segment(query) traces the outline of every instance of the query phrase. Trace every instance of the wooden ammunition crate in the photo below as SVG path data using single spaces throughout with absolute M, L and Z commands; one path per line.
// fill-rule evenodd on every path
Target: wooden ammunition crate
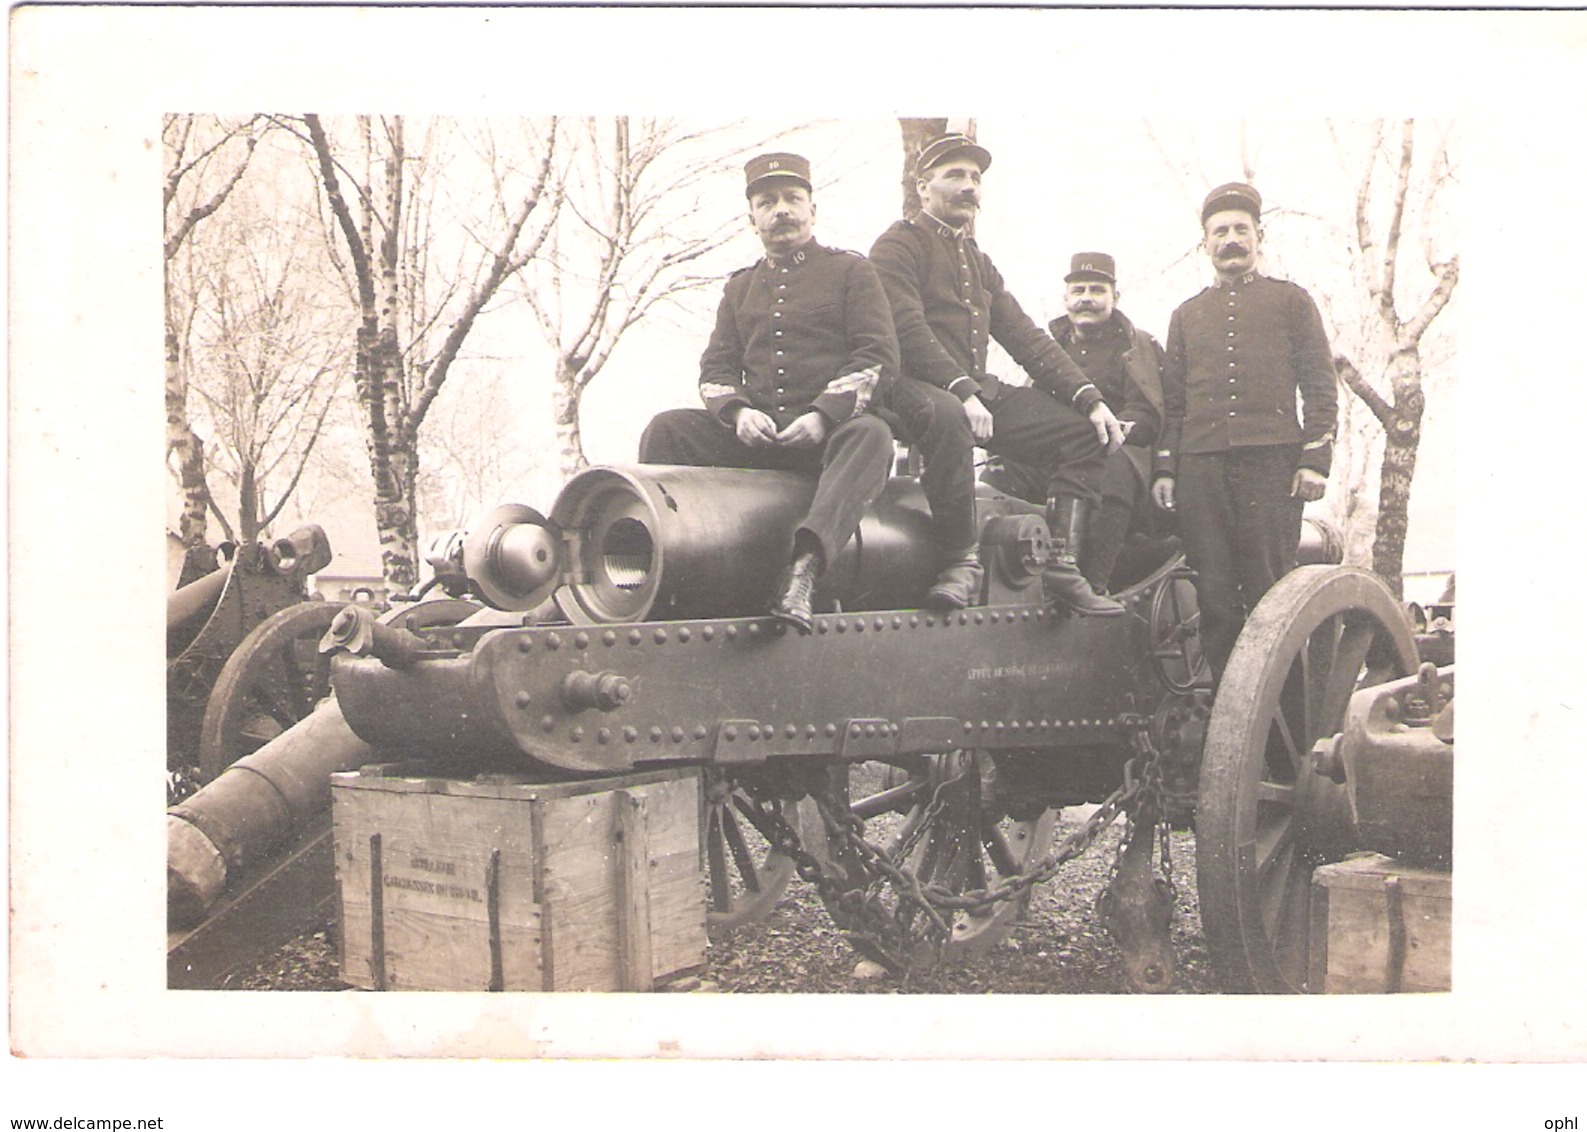
M 706 941 L 697 770 L 671 770 L 560 784 L 531 783 L 496 777 L 471 781 L 399 776 L 379 767 L 332 776 L 334 843 L 341 912 L 342 980 L 365 989 L 567 991 L 651 990 L 657 982 L 702 966 Z
M 1451 990 L 1451 874 L 1401 866 L 1392 859 L 1375 853 L 1321 866 L 1313 873 L 1308 981 L 1312 990 L 1330 993 L 1438 992 Z

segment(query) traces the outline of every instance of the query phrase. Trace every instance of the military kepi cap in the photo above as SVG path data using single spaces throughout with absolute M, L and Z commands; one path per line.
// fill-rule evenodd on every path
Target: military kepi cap
M 1116 283 L 1115 264 L 1113 257 L 1105 253 L 1095 252 L 1083 252 L 1072 255 L 1070 272 L 1063 278 L 1066 283 L 1084 279 L 1095 279 L 1112 283 Z
M 1204 225 L 1208 218 L 1216 212 L 1232 209 L 1246 211 L 1255 219 L 1260 219 L 1262 200 L 1257 190 L 1249 184 L 1235 182 L 1222 185 L 1212 190 L 1205 199 L 1201 212 L 1201 220 Z
M 805 188 L 807 192 L 812 190 L 809 161 L 803 157 L 790 153 L 767 153 L 753 158 L 745 164 L 746 186 L 746 199 L 767 183 L 776 180 L 791 180 Z
M 963 134 L 946 134 L 935 137 L 924 146 L 916 162 L 915 169 L 917 177 L 924 178 L 931 168 L 949 158 L 963 154 L 975 162 L 984 174 L 991 162 L 991 156 L 988 150 L 976 143 L 973 138 Z

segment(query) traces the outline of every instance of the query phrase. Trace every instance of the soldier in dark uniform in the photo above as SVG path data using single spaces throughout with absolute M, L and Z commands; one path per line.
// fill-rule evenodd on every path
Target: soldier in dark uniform
M 1177 513 L 1189 563 L 1196 571 L 1203 646 L 1216 675 L 1220 677 L 1248 612 L 1279 577 L 1295 566 L 1304 502 L 1322 498 L 1330 465 L 1337 418 L 1337 383 L 1332 357 L 1318 309 L 1307 292 L 1294 283 L 1268 278 L 1257 272 L 1262 198 L 1252 186 L 1234 182 L 1211 191 L 1201 210 L 1205 248 L 1216 273 L 1216 283 L 1175 310 L 1169 327 L 1164 372 L 1164 430 L 1155 458 L 1154 500 Z
M 1124 432 L 1099 391 L 1020 307 L 992 263 L 965 229 L 979 208 L 981 178 L 991 161 L 989 152 L 965 135 L 946 135 L 929 142 L 916 162 L 917 188 L 923 207 L 917 218 L 895 222 L 876 241 L 869 253 L 891 301 L 903 369 L 890 403 L 925 462 L 922 484 L 930 506 L 942 571 L 927 600 L 939 608 L 961 608 L 977 600 L 981 582 L 974 503 L 974 446 L 1044 470 L 1053 550 L 1043 579 L 1048 598 L 1081 615 L 1118 615 L 1123 606 L 1091 589 L 1074 564 L 1085 539 L 1087 511 L 1096 503 L 1106 452 L 1122 445 Z M 1029 373 L 1033 386 L 1006 385 L 985 370 L 989 341 L 994 339 Z
M 866 508 L 883 489 L 891 468 L 894 444 L 890 426 L 872 412 L 877 395 L 895 381 L 899 359 L 890 311 L 876 272 L 861 254 L 822 247 L 812 236 L 815 213 L 808 161 L 796 155 L 776 152 L 755 158 L 745 165 L 750 222 L 763 242 L 767 257 L 730 276 L 701 365 L 700 390 L 706 408 L 671 410 L 654 417 L 640 441 L 640 462 L 789 470 L 814 476 L 818 482 L 810 508 L 793 534 L 792 554 L 775 585 L 769 612 L 808 633 L 813 625 L 811 603 L 815 580 L 853 535 Z
M 1087 252 L 1074 255 L 1065 281 L 1065 315 L 1048 324 L 1054 339 L 1117 411 L 1126 434 L 1124 445 L 1107 456 L 1100 487 L 1101 505 L 1091 515 L 1088 537 L 1079 564 L 1082 573 L 1094 587 L 1105 590 L 1137 507 L 1149 494 L 1152 452 L 1161 427 L 1163 402 L 1161 376 L 1164 354 L 1159 343 L 1117 309 L 1118 292 L 1113 257 L 1104 253 Z

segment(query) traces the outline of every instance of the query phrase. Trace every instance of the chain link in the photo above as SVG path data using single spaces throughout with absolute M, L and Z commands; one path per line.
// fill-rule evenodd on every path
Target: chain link
M 1054 876 L 1064 864 L 1082 855 L 1122 812 L 1130 818 L 1109 875 L 1115 875 L 1136 820 L 1151 820 L 1159 829 L 1162 876 L 1175 899 L 1161 752 L 1151 742 L 1145 717 L 1125 716 L 1134 752 L 1123 766 L 1122 784 L 1068 836 L 1037 863 L 988 887 L 956 893 L 940 883 L 926 883 L 906 864 L 924 834 L 942 813 L 952 789 L 977 770 L 974 766 L 937 784 L 920 819 L 892 853 L 865 840 L 863 821 L 849 811 L 847 800 L 830 788 L 812 795 L 831 845 L 842 846 L 833 857 L 848 856 L 865 876 L 862 884 L 834 859 L 828 866 L 807 849 L 775 799 L 759 797 L 752 790 L 735 796 L 734 805 L 774 848 L 792 861 L 799 877 L 816 887 L 823 902 L 842 916 L 845 939 L 858 951 L 897 973 L 906 973 L 919 962 L 922 945 L 936 962 L 951 934 L 951 915 L 970 913 L 1016 898 Z M 890 910 L 883 897 L 891 887 L 896 902 Z

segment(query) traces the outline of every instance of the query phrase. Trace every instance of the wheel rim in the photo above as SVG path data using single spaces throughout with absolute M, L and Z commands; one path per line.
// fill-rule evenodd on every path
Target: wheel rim
M 329 658 L 318 653 L 318 641 L 342 607 L 340 603 L 304 602 L 277 611 L 253 628 L 226 660 L 209 698 L 200 735 L 199 764 L 201 781 L 207 783 L 240 758 L 256 750 L 306 716 L 329 691 Z
M 239 644 L 224 664 L 208 700 L 200 734 L 199 765 L 201 783 L 211 781 L 241 757 L 249 755 L 307 716 L 330 692 L 329 655 L 320 653 L 317 645 L 345 603 L 313 601 L 286 607 L 260 622 Z M 380 618 L 383 622 L 396 622 L 409 629 L 457 623 L 481 608 L 473 602 L 448 599 L 399 607 Z
M 725 930 L 757 921 L 769 913 L 783 894 L 795 870 L 794 861 L 766 845 L 740 813 L 739 803 L 749 804 L 748 796 L 725 771 L 706 767 L 704 784 L 705 804 L 705 844 L 707 863 L 707 927 Z M 783 803 L 783 818 L 794 821 L 794 804 Z
M 1210 687 L 1212 683 L 1210 666 L 1201 648 L 1199 628 L 1199 614 L 1192 574 L 1181 566 L 1164 577 L 1153 595 L 1150 613 L 1150 648 L 1153 665 L 1162 683 L 1173 692 L 1186 695 L 1196 689 Z
M 1312 566 L 1295 569 L 1272 588 L 1249 617 L 1226 666 L 1208 725 L 1196 819 L 1198 892 L 1209 951 L 1226 987 L 1268 993 L 1305 991 L 1308 984 L 1311 876 L 1317 865 L 1343 857 L 1352 847 L 1345 788 L 1314 772 L 1311 753 L 1316 741 L 1340 731 L 1352 692 L 1414 672 L 1418 660 L 1410 628 L 1388 588 L 1374 576 L 1355 568 Z
M 907 766 L 890 766 L 876 787 L 866 777 L 876 764 L 840 768 L 850 814 L 867 823 L 866 837 L 876 843 L 877 829 L 885 825 L 887 859 L 915 874 L 923 887 L 936 886 L 955 895 L 992 887 L 1038 863 L 1051 849 L 1056 815 L 1051 809 L 1033 821 L 999 820 L 982 805 L 993 762 L 988 752 L 958 751 L 925 757 Z M 1028 889 L 1019 896 L 972 912 L 954 912 L 942 956 L 951 959 L 982 953 L 1005 938 L 1028 903 Z M 851 879 L 862 875 L 847 847 L 828 841 L 829 858 Z M 865 927 L 849 908 L 828 903 L 827 908 L 838 926 L 859 930 Z

